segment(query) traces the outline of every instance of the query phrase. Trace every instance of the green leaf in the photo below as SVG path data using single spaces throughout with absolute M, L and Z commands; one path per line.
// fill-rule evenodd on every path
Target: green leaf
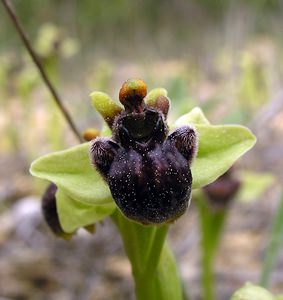
M 193 188 L 200 188 L 212 182 L 228 170 L 235 162 L 235 161 L 251 148 L 255 144 L 256 140 L 255 136 L 251 132 L 250 130 L 245 127 L 236 125 L 221 125 L 217 126 L 209 125 L 194 124 L 198 133 L 199 141 L 199 148 L 197 156 L 192 166 Z
M 104 204 L 91 205 L 87 204 L 77 201 L 70 197 L 60 189 L 58 189 L 56 195 L 57 210 L 59 218 L 60 223 L 64 231 L 68 233 L 72 233 L 79 228 L 82 227 L 93 224 L 98 221 L 99 221 L 112 214 L 116 208 L 115 202 Z
M 254 285 L 250 283 L 246 283 L 243 287 L 237 290 L 232 296 L 230 300 L 273 300 L 275 299 L 273 295 L 267 290 L 259 286 Z
M 269 188 L 275 183 L 275 177 L 270 173 L 253 172 L 247 171 L 243 171 L 239 172 L 239 178 L 242 183 L 237 198 L 239 201 L 246 202 L 255 201 Z
M 31 174 L 37 177 L 53 182 L 70 197 L 78 201 L 88 204 L 105 204 L 113 202 L 109 189 L 107 185 L 100 175 L 91 164 L 89 157 L 89 143 L 85 143 L 78 146 L 73 147 L 67 150 L 52 153 L 42 157 L 33 162 L 30 169 Z
M 170 299 L 178 300 L 184 299 L 183 295 L 184 291 L 182 291 L 182 285 L 181 280 L 174 256 L 172 252 L 167 243 L 165 243 L 161 255 L 157 271 L 157 276 L 156 280 L 155 289 L 158 291 L 157 296 L 159 296 L 152 299 L 172 300 Z
M 201 240 L 201 262 L 202 274 L 201 272 L 202 280 L 201 279 L 202 287 L 202 299 L 208 300 L 215 299 L 215 287 L 214 264 L 215 258 L 219 244 L 223 231 L 224 226 L 227 215 L 227 210 L 212 210 L 202 189 L 193 192 L 193 199 L 196 204 L 198 209 L 199 218 L 199 224 Z

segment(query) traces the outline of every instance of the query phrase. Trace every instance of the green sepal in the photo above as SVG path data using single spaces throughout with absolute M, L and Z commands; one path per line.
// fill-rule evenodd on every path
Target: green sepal
M 60 189 L 58 189 L 56 194 L 57 208 L 58 215 L 61 226 L 65 233 L 72 233 L 79 228 L 94 224 L 99 221 L 112 214 L 116 208 L 116 205 L 112 202 L 105 204 L 98 204 L 92 205 L 77 201 L 70 197 Z
M 256 141 L 255 137 L 250 130 L 245 127 L 237 125 L 221 125 L 215 126 L 211 125 L 193 124 L 197 130 L 199 142 L 199 147 L 196 159 L 194 161 L 191 168 L 193 179 L 193 188 L 200 188 L 212 182 L 227 171 L 235 162 L 239 158 L 246 152 L 253 147 Z
M 85 143 L 66 150 L 52 153 L 41 157 L 33 162 L 30 169 L 32 175 L 52 182 L 54 183 L 69 196 L 72 198 L 87 204 L 105 204 L 113 202 L 108 186 L 96 170 L 91 164 L 89 156 L 89 143 Z
M 32 164 L 31 169 L 32 175 L 48 180 L 54 183 L 71 197 L 79 201 L 90 204 L 105 204 L 111 202 L 111 195 L 108 186 L 91 164 L 88 153 L 89 149 L 89 144 L 85 143 L 67 150 L 49 154 L 38 159 Z M 193 124 L 198 132 L 199 140 L 199 148 L 197 156 L 192 166 L 193 184 L 193 188 L 200 188 L 215 180 L 230 168 L 236 160 L 253 146 L 256 140 L 253 134 L 245 127 L 237 125 L 226 125 L 212 126 L 214 125 Z
M 178 127 L 190 124 L 206 124 L 206 125 L 210 124 L 210 123 L 202 111 L 199 107 L 196 107 L 193 109 L 188 113 L 183 115 L 176 120 L 175 123 L 174 127 Z
M 193 163 L 191 168 L 193 179 L 193 188 L 200 188 L 212 182 L 227 171 L 239 157 L 252 148 L 256 141 L 255 137 L 248 128 L 238 125 L 211 125 L 200 108 L 196 107 L 186 114 L 178 118 L 172 128 L 188 125 L 193 125 L 197 131 L 199 144 L 197 156 Z

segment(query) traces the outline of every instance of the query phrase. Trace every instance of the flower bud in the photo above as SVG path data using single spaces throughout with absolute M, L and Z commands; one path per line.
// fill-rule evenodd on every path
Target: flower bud
M 93 235 L 94 233 L 95 235 L 96 230 L 96 228 L 95 224 L 91 224 L 83 227 L 88 233 Z
M 112 138 L 97 138 L 90 143 L 90 156 L 92 164 L 108 183 L 113 199 L 123 214 L 130 219 L 143 224 L 156 224 L 171 223 L 179 217 L 184 214 L 190 202 L 192 187 L 192 176 L 190 167 L 198 147 L 197 134 L 194 128 L 188 125 L 178 128 L 168 135 L 168 127 L 164 113 L 167 114 L 169 107 L 169 100 L 164 89 L 159 89 L 151 93 L 146 104 L 144 98 L 147 92 L 145 83 L 141 80 L 133 79 L 124 82 L 119 95 L 120 101 L 126 109 L 116 117 L 112 127 Z
M 100 131 L 98 129 L 94 128 L 89 128 L 85 130 L 82 135 L 83 135 L 84 140 L 86 141 L 90 141 L 94 139 L 99 136 L 100 136 Z
M 215 181 L 213 183 L 209 184 L 203 188 L 204 192 L 206 195 L 208 199 L 209 203 L 213 209 L 225 209 L 230 203 L 238 191 L 240 187 L 241 183 L 235 176 L 232 168 L 225 173 Z
M 57 186 L 53 183 L 51 183 L 47 188 L 42 198 L 42 210 L 44 218 L 47 224 L 54 234 L 66 240 L 70 240 L 73 234 L 68 233 L 64 232 L 60 224 L 59 217 L 58 218 L 56 199 Z
M 267 290 L 259 286 L 254 285 L 250 283 L 246 283 L 243 287 L 236 291 L 232 296 L 230 300 L 275 300 L 275 297 Z

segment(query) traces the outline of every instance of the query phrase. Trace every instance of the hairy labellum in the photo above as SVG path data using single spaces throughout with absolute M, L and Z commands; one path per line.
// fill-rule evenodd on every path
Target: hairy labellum
M 189 204 L 191 195 L 192 177 L 190 169 L 190 165 L 197 151 L 197 139 L 195 130 L 190 126 L 183 126 L 169 134 L 166 119 L 170 101 L 165 97 L 159 97 L 154 105 L 147 106 L 144 102 L 146 87 L 144 83 L 139 80 L 130 80 L 123 84 L 120 100 L 126 109 L 117 115 L 112 126 L 112 138 L 96 138 L 91 143 L 90 154 L 92 162 L 108 183 L 113 197 L 120 210 L 129 218 L 144 224 L 159 224 L 173 221 L 184 213 Z
M 54 234 L 59 236 L 64 233 L 59 221 L 58 213 L 57 212 L 56 197 L 55 197 L 57 190 L 57 186 L 53 183 L 51 183 L 47 188 L 42 198 L 42 210 L 44 218 L 49 227 L 53 232 Z
M 227 208 L 239 190 L 241 186 L 241 181 L 235 176 L 234 171 L 234 167 L 232 167 L 221 176 L 215 181 L 209 184 L 203 188 L 205 194 L 206 194 L 209 204 L 213 210 L 222 210 Z
M 46 189 L 42 197 L 42 204 L 41 202 L 42 212 L 45 220 L 47 224 L 53 233 L 57 236 L 66 240 L 70 240 L 75 233 L 76 232 L 69 233 L 65 232 L 62 227 L 60 223 L 59 217 L 57 211 L 57 204 L 56 193 L 58 189 L 58 188 L 54 183 L 50 183 Z M 95 227 L 94 223 L 84 227 L 85 230 L 92 234 L 95 232 Z

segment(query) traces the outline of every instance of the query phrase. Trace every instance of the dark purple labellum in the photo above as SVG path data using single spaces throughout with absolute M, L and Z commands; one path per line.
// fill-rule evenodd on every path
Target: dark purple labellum
M 47 224 L 53 233 L 57 236 L 66 240 L 70 240 L 73 235 L 73 233 L 68 233 L 64 232 L 62 228 L 60 223 L 59 218 L 57 211 L 56 194 L 57 190 L 57 186 L 53 183 L 49 184 L 42 197 L 42 210 L 44 218 Z
M 57 235 L 63 234 L 63 230 L 60 224 L 57 211 L 56 199 L 55 195 L 57 191 L 57 186 L 53 183 L 51 183 L 47 188 L 42 198 L 42 211 L 46 222 L 52 231 Z
M 174 131 L 168 135 L 168 127 L 165 120 L 165 115 L 168 111 L 168 107 L 164 105 L 165 109 L 164 114 L 160 102 L 158 109 L 146 106 L 139 98 L 137 107 L 133 105 L 133 93 L 131 93 L 131 104 L 133 109 L 129 110 L 130 105 L 125 105 L 126 110 L 117 116 L 112 127 L 112 139 L 102 138 L 97 138 L 91 142 L 90 156 L 94 165 L 108 183 L 113 197 L 118 207 L 128 218 L 144 224 L 159 224 L 173 221 L 183 214 L 188 207 L 191 195 L 192 177 L 190 169 L 190 165 L 197 150 L 197 138 L 195 130 L 190 126 L 184 126 Z
M 237 177 L 235 173 L 234 167 L 232 167 L 215 181 L 209 184 L 203 188 L 208 200 L 209 204 L 213 210 L 223 210 L 227 208 L 239 190 L 241 186 L 241 181 Z

